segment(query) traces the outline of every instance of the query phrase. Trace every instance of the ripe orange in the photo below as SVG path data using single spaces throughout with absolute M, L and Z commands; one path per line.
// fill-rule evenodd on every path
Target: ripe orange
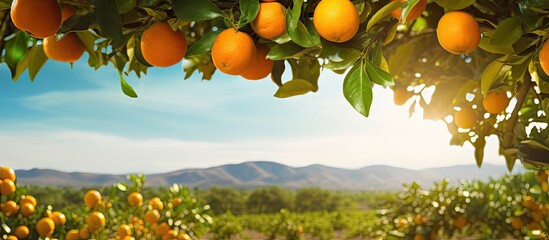
M 62 24 L 62 12 L 57 0 L 14 0 L 11 7 L 10 14 L 12 20 L 15 26 L 19 29 L 27 32 L 31 35 L 37 38 L 45 38 L 55 34 Z
M 158 211 L 156 210 L 152 210 L 148 212 L 147 213 L 144 218 L 145 221 L 150 224 L 157 223 L 160 218 L 160 215 Z
M 4 179 L 0 184 L 0 193 L 3 195 L 9 195 L 16 191 L 16 187 L 14 183 L 11 179 Z
M 163 235 L 167 233 L 170 229 L 170 228 L 166 222 L 161 222 L 163 223 L 160 223 L 156 229 L 156 230 L 159 235 Z
M 27 217 L 32 215 L 34 213 L 35 209 L 35 207 L 30 203 L 23 203 L 25 204 L 21 205 L 20 210 L 23 217 Z
M 9 235 L 6 240 L 17 240 L 19 239 L 15 236 L 11 235 Z
M 180 30 L 174 31 L 167 22 L 157 22 L 152 25 L 146 30 L 143 32 L 140 45 L 143 56 L 148 63 L 154 66 L 161 67 L 169 67 L 181 61 L 185 56 L 187 49 L 187 43 L 183 34 Z
M 493 114 L 498 114 L 502 112 L 506 109 L 509 104 L 510 100 L 507 96 L 505 92 L 500 92 L 492 91 L 487 94 L 483 101 L 483 106 L 486 111 Z
M 549 74 L 549 40 L 548 40 L 543 44 L 542 48 L 539 53 L 539 61 L 542 69 L 548 76 Z
M 82 56 L 85 51 L 84 45 L 81 41 L 76 34 L 71 32 L 71 33 L 66 34 L 63 38 L 58 41 L 56 40 L 55 36 L 51 36 L 44 39 L 43 44 L 45 53 L 48 58 L 59 61 L 63 62 L 67 62 L 71 63 L 76 61 Z
M 437 30 L 437 37 L 440 44 L 444 49 L 451 53 L 456 54 L 469 53 L 475 50 L 479 46 L 481 34 L 479 24 L 474 18 L 474 17 L 467 13 L 462 11 L 452 11 L 454 12 L 449 12 L 442 16 L 438 23 Z
M 64 225 L 66 222 L 66 217 L 63 213 L 56 211 L 54 212 L 53 212 L 51 217 L 53 221 L 54 221 L 56 225 Z
M 264 38 L 269 39 L 273 39 L 283 34 L 286 30 L 286 22 L 285 9 L 283 5 L 277 2 L 270 2 L 266 3 L 260 3 L 260 9 L 255 19 L 251 22 L 251 26 L 255 33 Z
M 264 45 L 258 45 L 256 51 L 256 56 L 255 61 L 251 68 L 241 75 L 244 78 L 250 80 L 257 80 L 262 79 L 266 77 L 271 73 L 274 63 L 271 59 L 267 59 L 267 55 L 270 49 Z
M 4 215 L 8 217 L 17 215 L 18 211 L 19 211 L 19 207 L 17 206 L 16 202 L 10 200 L 6 202 L 3 205 L 2 209 L 1 209 L 4 214 Z
M 456 125 L 460 128 L 467 129 L 473 128 L 476 124 L 477 118 L 476 114 L 473 109 L 469 108 L 462 108 L 461 111 L 455 112 L 454 115 L 454 121 Z
M 408 14 L 405 22 L 409 22 L 414 20 L 421 16 L 424 11 L 425 11 L 427 4 L 427 0 L 420 0 L 412 9 Z M 402 8 L 399 8 L 391 12 L 391 15 L 398 20 L 400 20 L 402 13 Z M 405 2 L 405 0 L 400 0 L 401 2 Z M 395 0 L 391 0 L 391 2 L 397 1 Z
M 181 240 L 190 240 L 192 239 L 189 235 L 185 233 L 181 233 L 180 235 L 179 233 L 178 239 Z
M 134 192 L 129 195 L 127 200 L 128 200 L 129 205 L 134 207 L 137 206 L 141 205 L 143 202 L 143 197 L 140 193 L 136 192 Z
M 159 211 L 163 210 L 164 206 L 163 202 L 157 197 L 152 198 L 149 202 L 149 206 L 153 207 L 152 208 L 152 209 L 159 210 Z
M 94 208 L 100 202 L 102 198 L 100 193 L 98 191 L 94 190 L 90 190 L 85 194 L 84 198 L 84 202 L 86 206 L 90 208 Z
M 16 179 L 16 175 L 13 169 L 8 167 L 0 167 L 0 179 L 4 180 L 9 179 L 13 181 L 17 180 Z
M 462 215 L 461 215 L 457 217 L 453 220 L 453 225 L 458 229 L 460 229 L 464 227 L 467 223 L 467 219 Z
M 95 211 L 94 211 L 87 217 L 86 221 L 88 225 L 88 229 L 92 232 L 94 232 L 100 229 L 105 226 L 106 222 L 105 217 L 101 212 Z
M 393 99 L 395 104 L 401 106 L 399 105 L 404 105 L 408 100 L 409 99 L 414 95 L 413 92 L 409 92 L 406 88 L 398 87 L 400 88 L 396 88 L 392 91 L 394 91 L 394 95 Z
M 214 41 L 211 52 L 213 63 L 221 72 L 232 75 L 240 75 L 249 69 L 254 63 L 256 56 L 256 47 L 251 37 L 247 33 L 230 28 L 221 32 Z
M 359 16 L 357 10 L 351 1 L 347 0 L 322 0 L 317 6 L 314 11 L 313 19 L 313 23 L 320 36 L 329 41 L 339 43 L 348 41 L 356 35 L 359 27 Z
M 168 230 L 164 235 L 163 233 L 162 240 L 173 240 L 178 238 L 178 235 L 176 231 L 174 230 Z
M 30 232 L 30 231 L 27 226 L 19 226 L 15 229 L 14 234 L 18 239 L 25 239 L 29 236 Z
M 81 228 L 83 229 L 80 229 L 79 233 L 80 239 L 89 239 L 90 237 L 89 231 L 85 228 Z
M 73 7 L 68 5 L 66 5 L 62 7 L 62 22 L 64 22 L 69 18 L 75 14 L 75 11 Z
M 79 232 L 80 231 L 72 229 L 74 230 L 69 230 L 66 234 L 66 235 L 65 239 L 68 240 L 79 240 L 80 238 Z
M 127 236 L 131 236 L 131 230 L 129 226 L 130 225 L 125 224 L 121 224 L 118 229 L 117 231 L 117 235 L 121 238 L 123 238 Z
M 173 198 L 171 202 L 173 208 L 177 207 L 179 205 L 183 202 L 181 198 L 179 197 L 175 197 L 177 198 Z
M 43 238 L 50 237 L 53 233 L 55 229 L 55 225 L 54 221 L 50 218 L 49 218 L 45 217 L 47 218 L 42 218 L 37 222 L 35 227 L 37 232 L 39 236 Z
M 32 204 L 35 208 L 37 204 L 37 201 L 33 196 L 29 195 L 26 195 L 22 196 L 19 202 L 20 205 L 22 205 L 26 203 L 29 203 Z

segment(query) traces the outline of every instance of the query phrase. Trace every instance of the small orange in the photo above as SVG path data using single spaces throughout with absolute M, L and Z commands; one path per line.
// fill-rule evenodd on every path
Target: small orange
M 359 16 L 357 10 L 351 1 L 347 0 L 321 0 L 314 10 L 313 19 L 313 23 L 319 35 L 328 41 L 340 43 L 345 42 L 353 38 L 358 31 L 359 25 Z
M 25 203 L 21 206 L 20 210 L 23 217 L 27 217 L 32 215 L 35 211 L 35 207 L 30 203 Z
M 424 11 L 425 11 L 427 4 L 427 0 L 419 0 L 419 1 L 412 9 L 408 14 L 405 22 L 409 22 L 414 20 L 421 16 Z M 391 15 L 398 20 L 400 20 L 402 13 L 402 9 L 401 7 L 391 12 Z M 405 2 L 407 0 L 400 0 L 401 2 Z M 391 0 L 391 2 L 397 1 L 395 0 Z
M 37 201 L 33 196 L 29 195 L 26 195 L 22 196 L 19 202 L 20 205 L 22 205 L 26 203 L 29 203 L 32 204 L 35 208 L 37 204 Z
M 241 75 L 244 78 L 250 80 L 258 80 L 266 78 L 272 71 L 274 62 L 266 57 L 270 49 L 264 45 L 257 45 L 255 62 L 246 72 Z
M 125 224 L 121 224 L 118 229 L 117 231 L 117 235 L 122 238 L 126 237 L 127 236 L 131 236 L 131 230 L 129 225 Z
M 83 229 L 80 229 L 79 233 L 80 239 L 89 239 L 90 237 L 89 231 L 85 228 L 81 228 Z
M 0 193 L 3 195 L 9 195 L 15 192 L 16 188 L 16 186 L 14 182 L 10 179 L 4 179 L 0 184 Z
M 19 226 L 15 229 L 14 234 L 18 239 L 25 239 L 29 236 L 30 232 L 30 231 L 27 226 L 22 226 L 24 225 L 20 226 Z
M 462 215 L 461 215 L 457 217 L 453 220 L 453 225 L 458 229 L 460 229 L 464 227 L 467 223 L 467 219 Z
M 502 112 L 506 109 L 509 104 L 510 100 L 507 96 L 506 92 L 502 92 L 492 91 L 487 94 L 483 101 L 483 106 L 486 111 L 493 114 L 498 114 Z
M 85 51 L 85 47 L 84 45 L 75 33 L 71 32 L 66 34 L 61 40 L 57 40 L 55 36 L 51 36 L 44 39 L 43 43 L 45 55 L 49 58 L 58 61 L 63 62 L 67 62 L 71 63 L 76 61 L 82 56 Z
M 267 3 L 260 3 L 260 8 L 258 13 L 255 19 L 251 22 L 251 26 L 255 33 L 264 38 L 269 39 L 273 39 L 283 34 L 286 30 L 286 22 L 285 9 L 283 5 L 277 2 L 269 2 Z
M 189 235 L 185 233 L 182 233 L 178 235 L 178 239 L 181 240 L 190 240 L 192 239 Z
M 57 0 L 14 0 L 11 7 L 10 13 L 11 19 L 16 27 L 21 30 L 28 32 L 33 36 L 37 38 L 45 38 L 55 34 L 62 24 L 62 12 Z
M 49 218 L 45 217 L 47 218 L 42 218 L 37 222 L 35 227 L 37 232 L 39 236 L 43 238 L 50 237 L 53 233 L 55 229 L 55 225 L 54 221 L 50 218 Z
M 101 200 L 102 199 L 101 195 L 98 191 L 94 190 L 90 190 L 85 194 L 84 198 L 84 202 L 87 207 L 92 208 L 96 207 Z
M 181 204 L 183 201 L 180 197 L 176 197 L 172 199 L 171 204 L 173 208 L 174 208 Z
M 161 67 L 169 67 L 181 61 L 185 56 L 187 49 L 187 43 L 183 34 L 180 30 L 174 31 L 167 22 L 157 22 L 152 25 L 146 30 L 143 32 L 140 45 L 143 56 L 148 63 L 154 66 Z
M 72 17 L 75 13 L 75 11 L 73 7 L 68 5 L 66 5 L 62 7 L 62 22 L 65 22 L 68 18 Z
M 143 197 L 140 193 L 136 192 L 132 192 L 128 197 L 128 199 L 127 199 L 130 206 L 134 206 L 133 207 L 141 205 L 143 202 Z
M 150 205 L 152 209 L 159 210 L 159 211 L 163 210 L 164 206 L 163 202 L 157 197 L 153 197 L 149 202 L 149 207 Z
M 413 92 L 407 91 L 407 89 L 402 87 L 398 87 L 393 90 L 394 91 L 394 95 L 393 99 L 395 104 L 401 106 L 399 105 L 404 105 L 408 100 L 409 99 L 414 95 Z
M 164 235 L 163 233 L 162 239 L 165 240 L 173 240 L 178 238 L 178 235 L 176 231 L 174 230 L 168 230 Z
M 56 211 L 54 212 L 53 212 L 51 217 L 53 221 L 54 221 L 56 225 L 64 225 L 66 222 L 66 217 L 63 213 Z
M 18 240 L 18 238 L 17 237 L 13 235 L 9 235 L 6 240 Z
M 170 229 L 169 225 L 165 222 L 161 222 L 163 223 L 160 223 L 156 229 L 156 231 L 159 235 L 163 235 L 167 233 Z
M 3 180 L 9 179 L 15 182 L 16 178 L 16 176 L 15 172 L 12 168 L 6 167 L 0 167 L 0 179 Z
M 69 230 L 66 234 L 65 239 L 68 240 L 78 240 L 80 239 L 80 235 L 78 230 L 72 229 L 73 230 Z
M 4 214 L 4 215 L 8 217 L 17 215 L 17 214 L 19 210 L 19 206 L 17 206 L 17 203 L 11 200 L 9 200 L 3 204 L 2 211 Z
M 467 129 L 473 128 L 476 124 L 477 119 L 477 115 L 476 114 L 472 108 L 462 108 L 461 111 L 455 112 L 454 115 L 454 121 L 456 125 L 460 128 Z
M 158 211 L 156 210 L 152 210 L 148 212 L 147 213 L 144 218 L 145 221 L 150 224 L 157 223 L 160 218 L 160 215 Z
M 106 223 L 105 216 L 101 213 L 102 212 L 94 211 L 87 217 L 86 221 L 88 225 L 88 229 L 92 232 L 94 232 L 104 227 Z
M 545 74 L 549 75 L 549 40 L 547 40 L 543 45 L 539 53 L 539 59 L 540 65 Z
M 461 11 L 452 11 L 454 12 L 449 12 L 442 16 L 438 23 L 436 31 L 438 40 L 441 46 L 450 53 L 457 54 L 469 53 L 475 50 L 479 46 L 481 34 L 478 22 L 468 13 Z
M 223 73 L 233 75 L 240 75 L 249 69 L 254 63 L 256 56 L 256 47 L 251 37 L 247 33 L 230 28 L 221 32 L 214 41 L 211 51 L 212 59 L 215 66 Z

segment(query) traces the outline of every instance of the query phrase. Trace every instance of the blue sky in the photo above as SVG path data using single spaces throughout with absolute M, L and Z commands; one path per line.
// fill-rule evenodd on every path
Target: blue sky
M 408 119 L 408 106 L 398 107 L 393 104 L 391 91 L 377 86 L 374 90 L 374 102 L 370 118 L 366 118 L 355 112 L 342 95 L 343 76 L 325 70 L 321 75 L 319 92 L 286 99 L 272 97 L 277 88 L 269 79 L 250 81 L 217 72 L 211 81 L 201 81 L 197 74 L 184 82 L 181 64 L 166 68 L 151 68 L 146 76 L 138 80 L 133 74 L 127 79 L 140 96 L 136 99 L 128 98 L 121 92 L 116 71 L 109 65 L 96 71 L 87 66 L 85 56 L 71 68 L 69 64 L 48 61 L 33 83 L 29 81 L 26 72 L 16 83 L 12 82 L 6 65 L 0 65 L 0 163 L 17 169 L 50 168 L 68 171 L 115 173 L 141 172 L 148 173 L 164 172 L 187 168 L 198 168 L 245 161 L 266 160 L 296 166 L 319 164 L 347 168 L 357 168 L 374 164 L 384 164 L 415 169 L 462 164 L 474 164 L 473 151 L 470 145 L 462 148 L 448 145 L 450 136 L 442 122 L 422 120 L 419 115 Z M 503 164 L 505 160 L 497 155 L 497 141 L 489 139 L 485 162 Z

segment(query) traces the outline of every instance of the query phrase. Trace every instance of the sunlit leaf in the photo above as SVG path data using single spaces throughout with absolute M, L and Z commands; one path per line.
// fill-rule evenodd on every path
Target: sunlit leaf
M 371 27 L 387 17 L 391 12 L 397 9 L 403 5 L 400 1 L 393 1 L 386 5 L 374 14 L 370 20 L 368 21 L 366 30 L 369 31 Z
M 344 95 L 347 100 L 353 107 L 358 112 L 366 117 L 368 117 L 373 98 L 373 93 L 371 84 L 365 69 L 364 62 L 360 61 L 349 71 L 344 80 L 343 87 L 343 91 Z
M 277 91 L 274 95 L 276 97 L 281 98 L 285 98 L 294 96 L 298 95 L 302 95 L 311 91 L 315 88 L 314 87 L 309 81 L 301 79 L 293 79 L 283 84 Z
M 186 21 L 195 21 L 208 20 L 223 16 L 222 11 L 214 4 L 208 0 L 173 0 L 173 4 L 172 7 L 174 11 L 176 16 L 181 20 Z

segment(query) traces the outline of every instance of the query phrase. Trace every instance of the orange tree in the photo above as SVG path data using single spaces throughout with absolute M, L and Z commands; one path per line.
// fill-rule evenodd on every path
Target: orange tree
M 549 165 L 548 107 L 549 82 L 549 3 L 544 0 L 419 0 L 397 1 L 335 0 L 237 0 L 42 0 L 0 0 L 1 38 L 0 44 L 1 60 L 10 70 L 14 82 L 26 69 L 32 81 L 48 59 L 73 63 L 86 51 L 89 66 L 96 69 L 111 64 L 118 70 L 122 91 L 131 98 L 138 95 L 124 79 L 133 72 L 139 78 L 150 66 L 167 67 L 185 59 L 183 66 L 185 78 L 197 73 L 209 81 L 216 70 L 248 79 L 261 79 L 269 76 L 279 88 L 273 96 L 284 98 L 317 91 L 321 70 L 342 74 L 343 95 L 360 114 L 368 117 L 373 99 L 372 87 L 377 84 L 395 90 L 395 103 L 404 104 L 410 100 L 410 114 L 421 108 L 424 119 L 443 120 L 452 136 L 450 144 L 462 145 L 469 141 L 474 147 L 477 164 L 481 166 L 487 137 L 494 135 L 499 139 L 499 153 L 504 156 L 508 167 L 512 168 L 517 159 L 538 166 Z M 291 71 L 292 79 L 282 79 L 284 71 Z

